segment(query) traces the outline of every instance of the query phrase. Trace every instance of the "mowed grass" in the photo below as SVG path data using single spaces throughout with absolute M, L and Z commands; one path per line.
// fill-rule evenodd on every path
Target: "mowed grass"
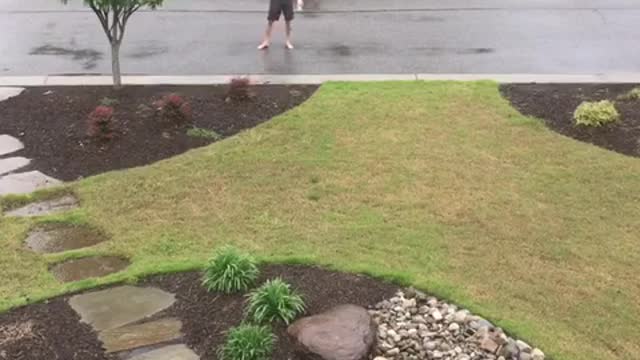
M 554 134 L 534 119 L 525 118 L 509 106 L 493 83 L 391 83 L 336 83 L 323 86 L 309 102 L 260 127 L 215 144 L 148 167 L 106 174 L 71 184 L 82 202 L 82 210 L 45 220 L 71 221 L 101 227 L 112 239 L 92 249 L 44 257 L 23 250 L 21 244 L 29 227 L 39 220 L 0 220 L 0 275 L 0 310 L 66 291 L 108 282 L 133 280 L 145 274 L 199 268 L 215 248 L 231 243 L 266 261 L 304 262 L 402 280 L 472 309 L 542 349 L 555 359 L 634 359 L 640 352 L 640 159 L 629 158 Z M 126 273 L 66 286 L 58 284 L 47 271 L 49 264 L 68 258 L 97 254 L 128 256 L 134 263 Z

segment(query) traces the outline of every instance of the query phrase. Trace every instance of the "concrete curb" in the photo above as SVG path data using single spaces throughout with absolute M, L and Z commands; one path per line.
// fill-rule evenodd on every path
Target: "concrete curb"
M 501 83 L 631 83 L 640 83 L 640 73 L 619 73 L 617 74 L 577 74 L 573 75 L 561 74 L 403 74 L 333 74 L 319 75 L 315 74 L 303 75 L 220 75 L 190 76 L 151 76 L 147 75 L 135 76 L 123 76 L 123 82 L 127 85 L 204 85 L 227 84 L 231 78 L 241 76 L 248 77 L 256 84 L 320 84 L 330 81 L 464 81 L 492 80 Z M 10 87 L 14 86 L 25 87 L 52 86 L 107 86 L 112 84 L 111 76 L 64 76 L 53 75 L 49 76 L 14 76 L 0 77 L 0 86 Z

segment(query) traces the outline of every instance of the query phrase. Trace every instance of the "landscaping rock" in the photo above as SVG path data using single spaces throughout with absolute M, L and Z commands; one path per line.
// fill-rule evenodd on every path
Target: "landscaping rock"
M 4 101 L 8 99 L 19 95 L 25 90 L 24 88 L 12 87 L 0 87 L 0 102 Z
M 377 342 L 373 354 L 389 360 L 419 360 L 426 359 L 459 360 L 531 360 L 536 356 L 535 360 L 544 360 L 544 355 L 541 351 L 528 353 L 520 351 L 519 347 L 526 348 L 526 343 L 510 338 L 501 330 L 483 318 L 473 315 L 468 311 L 427 296 L 415 301 L 407 301 L 402 291 L 392 298 L 379 303 L 369 312 L 381 330 L 377 332 Z M 411 313 L 412 309 L 417 309 L 416 313 Z
M 353 305 L 342 305 L 333 308 L 326 312 L 321 314 L 304 318 L 297 321 L 288 328 L 288 334 L 295 339 L 300 351 L 308 356 L 326 360 L 363 360 L 368 358 L 376 338 L 377 328 L 366 309 Z
M 30 163 L 29 159 L 22 157 L 10 157 L 12 158 L 0 159 L 0 175 L 4 175 L 17 170 L 26 166 Z
M 32 171 L 30 172 L 6 175 L 0 178 L 0 195 L 19 194 L 27 194 L 39 190 L 60 185 L 61 181 L 45 175 L 38 171 Z
M 29 217 L 50 215 L 74 209 L 78 207 L 78 201 L 75 197 L 68 195 L 55 199 L 34 203 L 6 212 L 6 216 L 13 217 Z
M 92 326 L 94 330 L 99 331 L 111 329 L 133 323 L 166 309 L 175 302 L 175 295 L 156 288 L 146 287 L 121 286 L 109 289 L 73 296 L 69 301 L 70 306 L 78 313 L 82 321 Z
M 14 137 L 7 135 L 0 135 L 0 156 L 12 153 L 20 150 L 24 148 L 24 146 L 21 141 Z
M 62 282 L 73 282 L 85 279 L 101 277 L 124 270 L 130 264 L 127 260 L 117 257 L 104 257 L 91 257 L 71 260 L 58 264 L 51 268 L 52 273 L 56 279 Z
M 75 226 L 59 226 L 61 227 L 48 228 L 48 227 L 36 229 L 30 232 L 25 242 L 26 248 L 37 253 L 45 254 L 46 253 L 54 253 L 89 247 L 97 244 L 106 240 L 105 236 L 91 229 Z
M 180 344 L 181 345 L 171 345 L 159 348 L 158 349 L 134 356 L 127 360 L 199 360 L 199 357 L 190 349 L 184 345 Z
M 132 325 L 101 331 L 98 338 L 102 342 L 107 353 L 111 353 L 131 350 L 147 346 L 173 341 L 179 339 L 183 336 L 181 332 L 182 324 L 178 319 L 169 318 L 136 325 Z

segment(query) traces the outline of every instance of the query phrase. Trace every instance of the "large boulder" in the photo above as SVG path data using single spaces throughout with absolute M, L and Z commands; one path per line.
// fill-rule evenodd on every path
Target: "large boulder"
M 288 329 L 288 333 L 296 342 L 298 353 L 305 359 L 338 360 L 363 360 L 368 358 L 376 339 L 377 326 L 366 309 L 355 305 L 340 305 L 324 313 L 300 319 L 291 325 Z

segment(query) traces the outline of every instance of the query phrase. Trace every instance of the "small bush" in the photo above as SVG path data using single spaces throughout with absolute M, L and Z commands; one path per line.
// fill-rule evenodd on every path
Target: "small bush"
M 628 101 L 635 101 L 640 100 L 640 87 L 635 87 L 637 88 L 634 88 L 628 92 L 619 96 L 617 100 Z
M 613 103 L 607 100 L 596 102 L 584 102 L 575 110 L 574 117 L 576 124 L 590 126 L 600 126 L 604 124 L 616 121 L 620 116 Z
M 214 140 L 218 140 L 222 138 L 222 136 L 214 131 L 212 130 L 195 127 L 192 128 L 188 130 L 187 131 L 187 135 L 191 137 L 207 139 Z
M 250 319 L 260 324 L 280 320 L 287 324 L 294 320 L 298 315 L 304 312 L 305 307 L 302 297 L 295 292 L 291 290 L 290 285 L 278 278 L 273 280 L 268 281 L 248 295 L 248 315 Z
M 248 78 L 234 78 L 230 81 L 226 99 L 236 101 L 241 101 L 249 99 L 252 95 L 250 89 L 251 82 Z
M 204 271 L 203 284 L 209 291 L 217 291 L 225 293 L 230 293 L 248 290 L 255 282 L 259 273 L 256 263 L 250 256 L 241 253 L 236 249 L 232 247 L 225 247 L 218 251 L 210 260 Z
M 115 134 L 114 127 L 114 110 L 112 107 L 104 106 L 98 106 L 89 114 L 87 122 L 87 135 L 89 136 L 98 138 L 102 140 L 109 140 L 113 138 Z
M 112 107 L 118 104 L 120 102 L 116 99 L 107 97 L 103 97 L 100 101 L 100 105 L 105 106 Z
M 192 109 L 190 103 L 186 101 L 183 97 L 177 94 L 165 95 L 161 100 L 156 101 L 153 105 L 154 108 L 158 117 L 162 120 L 178 124 L 185 123 L 191 121 L 192 115 Z
M 244 324 L 237 327 L 233 328 L 228 332 L 225 343 L 218 351 L 218 357 L 222 360 L 270 360 L 276 338 L 269 327 L 265 326 L 248 325 Z

